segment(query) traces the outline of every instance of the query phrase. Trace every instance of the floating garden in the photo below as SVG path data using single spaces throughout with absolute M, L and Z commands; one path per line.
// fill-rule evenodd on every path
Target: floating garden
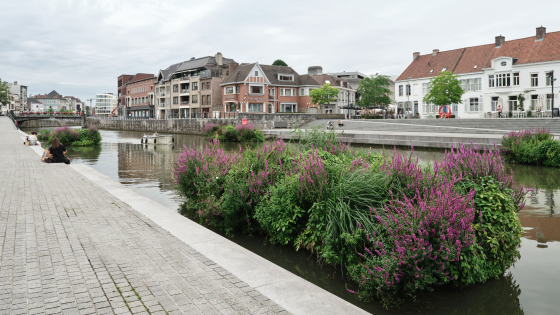
M 524 206 L 525 191 L 514 184 L 511 173 L 506 173 L 499 151 L 480 151 L 462 144 L 446 153 L 442 159 L 423 167 L 412 155 L 373 153 L 351 148 L 349 144 L 336 139 L 334 133 L 317 130 L 299 133 L 299 144 L 291 146 L 281 140 L 265 144 L 261 149 L 248 149 L 227 153 L 219 145 L 224 131 L 205 148 L 186 148 L 173 167 L 178 191 L 186 198 L 181 210 L 184 215 L 195 216 L 202 223 L 230 234 L 242 232 L 265 238 L 271 242 L 290 246 L 313 253 L 319 261 L 343 267 L 353 282 L 347 289 L 365 300 L 378 299 L 387 307 L 396 307 L 403 299 L 416 300 L 423 293 L 441 285 L 467 286 L 500 276 L 520 258 L 518 249 L 523 231 L 516 213 Z
M 205 135 L 211 138 L 216 139 L 222 142 L 264 142 L 264 136 L 261 131 L 256 128 L 253 124 L 239 125 L 235 126 L 231 125 L 221 126 L 213 123 L 209 123 L 205 125 Z
M 49 130 L 41 130 L 37 136 L 38 140 L 48 142 L 46 143 L 50 144 L 53 138 L 57 137 L 61 143 L 67 146 L 83 147 L 94 146 L 99 144 L 102 139 L 100 134 L 97 128 L 93 127 L 85 129 L 77 130 L 67 127 L 60 127 L 53 131 Z

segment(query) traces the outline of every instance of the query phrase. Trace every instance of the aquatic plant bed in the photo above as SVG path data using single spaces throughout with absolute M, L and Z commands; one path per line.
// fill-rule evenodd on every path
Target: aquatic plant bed
M 560 141 L 554 139 L 554 136 L 550 133 L 549 129 L 531 129 L 517 132 L 513 131 L 509 134 L 504 136 L 502 140 L 502 152 L 505 156 L 507 160 L 518 163 L 527 164 L 532 164 L 549 166 L 560 167 Z
M 77 130 L 67 127 L 60 127 L 53 131 L 47 130 L 41 130 L 37 136 L 38 140 L 46 142 L 50 144 L 53 138 L 57 137 L 61 143 L 67 146 L 94 146 L 99 144 L 102 139 L 100 134 L 97 128 L 92 127 L 85 129 Z
M 318 260 L 345 268 L 354 283 L 347 289 L 364 299 L 379 299 L 387 307 L 393 307 L 403 299 L 416 299 L 421 293 L 444 284 L 463 286 L 485 281 L 502 275 L 519 257 L 518 250 L 522 229 L 516 213 L 523 207 L 524 189 L 515 187 L 511 175 L 506 173 L 499 153 L 460 145 L 430 166 L 422 168 L 415 159 L 395 153 L 393 157 L 350 149 L 349 144 L 334 140 L 334 134 L 323 133 L 300 139 L 300 146 L 288 146 L 282 141 L 273 142 L 258 150 L 244 150 L 228 153 L 221 149 L 217 140 L 203 150 L 195 148 L 185 150 L 174 165 L 177 188 L 186 199 L 181 212 L 197 217 L 201 223 L 212 226 L 228 233 L 243 232 L 268 238 L 269 242 L 293 246 L 298 250 L 307 250 L 315 254 Z
M 206 136 L 224 142 L 245 142 L 249 141 L 262 142 L 264 141 L 264 136 L 261 131 L 256 128 L 253 124 L 248 124 L 244 125 L 242 124 L 235 126 L 231 125 L 223 126 L 211 123 L 205 124 L 205 132 Z

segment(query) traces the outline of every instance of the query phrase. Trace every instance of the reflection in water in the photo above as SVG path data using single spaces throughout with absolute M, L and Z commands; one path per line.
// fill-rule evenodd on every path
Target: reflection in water
M 556 269 L 560 262 L 560 216 L 556 207 L 556 201 L 560 192 L 560 169 L 522 165 L 505 165 L 512 170 L 515 181 L 534 190 L 527 195 L 526 206 L 518 215 L 525 230 L 520 251 L 522 257 L 505 277 L 462 289 L 447 287 L 439 288 L 422 298 L 422 305 L 406 305 L 400 310 L 387 311 L 375 302 L 367 303 L 358 300 L 344 289 L 347 283 L 339 268 L 317 264 L 315 256 L 307 252 L 295 252 L 293 248 L 266 244 L 265 240 L 244 236 L 236 236 L 231 240 L 334 294 L 374 314 L 524 314 L 557 314 L 560 276 Z M 138 132 L 100 130 L 103 140 L 100 146 L 93 148 L 70 148 L 68 154 L 74 163 L 84 163 L 115 180 L 148 197 L 168 207 L 177 209 L 182 200 L 174 189 L 172 164 L 187 145 L 190 149 L 194 145 L 201 147 L 206 145 L 206 140 L 201 136 L 175 135 L 175 145 L 141 145 L 140 140 L 144 133 Z M 443 154 L 439 151 L 416 151 L 412 154 L 424 165 L 441 158 Z M 239 144 L 225 143 L 224 150 L 239 150 Z M 393 150 L 386 150 L 386 154 L 393 154 Z

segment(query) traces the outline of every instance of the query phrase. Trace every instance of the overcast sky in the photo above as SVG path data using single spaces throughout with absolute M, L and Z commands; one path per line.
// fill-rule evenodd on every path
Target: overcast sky
M 560 31 L 560 1 L 398 1 L 339 1 L 323 0 L 319 1 L 291 0 L 274 1 L 262 0 L 188 0 L 137 0 L 57 1 L 0 0 L 0 78 L 5 81 L 16 81 L 29 87 L 29 94 L 46 93 L 55 90 L 64 95 L 72 95 L 83 99 L 94 98 L 96 93 L 117 92 L 117 77 L 122 74 L 156 73 L 172 64 L 195 57 L 213 55 L 217 52 L 240 63 L 257 61 L 262 64 L 270 64 L 277 58 L 281 58 L 301 74 L 306 73 L 308 66 L 321 65 L 324 72 L 357 71 L 369 74 L 399 75 L 411 62 L 413 52 L 430 53 L 432 49 L 446 50 L 491 43 L 497 35 L 504 35 L 507 40 L 534 36 L 536 26 L 544 25 L 548 32 Z

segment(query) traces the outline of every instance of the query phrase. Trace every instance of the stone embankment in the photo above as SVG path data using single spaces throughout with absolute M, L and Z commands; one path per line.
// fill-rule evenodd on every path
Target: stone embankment
M 42 119 L 30 120 L 22 122 L 21 127 L 27 128 L 31 128 L 36 127 L 34 128 L 49 127 L 53 127 L 76 126 L 80 126 L 81 123 L 79 118 L 75 119 L 57 119 L 51 118 L 53 119 Z
M 108 119 L 96 117 L 88 117 L 85 122 L 85 126 L 82 122 L 82 127 L 86 127 L 95 126 L 99 129 L 105 129 L 139 131 L 144 131 L 164 133 L 197 134 L 204 134 L 204 126 L 209 123 L 213 123 L 221 126 L 228 125 L 236 125 L 241 124 L 241 119 L 247 119 L 247 123 L 255 125 L 255 127 L 262 130 L 274 128 L 274 122 L 285 122 L 288 128 L 295 128 L 314 121 L 324 119 L 340 119 L 339 115 L 306 114 L 290 113 L 263 114 L 239 113 L 238 118 L 228 119 L 174 119 L 158 120 L 154 119 L 146 120 L 114 119 Z

